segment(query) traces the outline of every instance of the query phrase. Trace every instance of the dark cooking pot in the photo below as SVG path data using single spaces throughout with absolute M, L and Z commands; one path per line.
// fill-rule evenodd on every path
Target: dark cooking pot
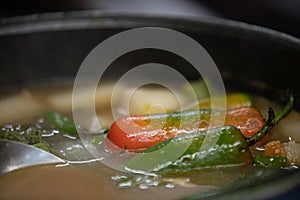
M 1 62 L 0 73 L 0 84 L 2 88 L 17 87 L 30 83 L 57 77 L 74 77 L 84 58 L 95 46 L 108 37 L 121 31 L 138 27 L 145 27 L 149 26 L 170 28 L 185 33 L 200 43 L 206 49 L 213 59 L 224 77 L 228 77 L 229 81 L 224 83 L 234 85 L 235 81 L 243 80 L 244 83 L 259 81 L 275 88 L 289 88 L 294 92 L 296 100 L 300 99 L 300 81 L 299 77 L 300 57 L 300 40 L 285 34 L 252 25 L 214 18 L 204 18 L 194 19 L 188 18 L 162 17 L 143 15 L 108 14 L 96 12 L 74 12 L 70 13 L 60 13 L 11 18 L 2 20 L 0 27 L 0 58 Z M 132 52 L 117 58 L 105 72 L 108 78 L 117 78 L 128 69 L 141 64 L 151 62 L 162 63 L 173 67 L 191 79 L 195 79 L 199 76 L 185 60 L 165 51 L 147 49 L 149 50 Z M 222 196 L 216 196 L 212 198 L 255 198 L 259 197 L 270 198 L 282 198 L 277 195 L 293 195 L 294 199 L 300 192 L 296 193 L 300 183 L 300 172 L 279 175 L 260 184 L 253 182 L 241 185 L 239 189 L 226 190 Z M 300 110 L 300 104 L 296 102 L 296 108 Z

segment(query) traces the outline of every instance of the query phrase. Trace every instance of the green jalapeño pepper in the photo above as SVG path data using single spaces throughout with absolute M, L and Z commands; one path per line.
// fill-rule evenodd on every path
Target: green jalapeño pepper
M 292 108 L 293 104 L 293 96 L 290 95 L 287 103 L 283 109 L 275 115 L 273 110 L 270 107 L 268 114 L 268 118 L 263 128 L 257 133 L 251 136 L 244 136 L 239 129 L 233 126 L 227 126 L 219 127 L 181 136 L 177 136 L 171 139 L 164 141 L 149 148 L 143 152 L 136 155 L 129 160 L 126 164 L 126 169 L 133 172 L 146 171 L 160 171 L 164 170 L 181 171 L 187 171 L 192 169 L 212 167 L 221 167 L 245 164 L 252 160 L 252 156 L 249 147 L 264 137 L 278 121 L 284 117 Z
M 135 156 L 126 165 L 128 169 L 132 169 L 144 171 L 157 171 L 166 167 L 176 171 L 184 171 L 198 168 L 216 166 L 214 167 L 223 166 L 229 166 L 242 164 L 251 161 L 252 157 L 247 142 L 241 133 L 240 130 L 233 126 L 224 126 L 194 133 L 189 134 L 171 139 L 158 144 Z M 206 141 L 206 146 L 210 146 L 207 148 L 202 148 L 207 135 L 211 136 L 210 140 Z

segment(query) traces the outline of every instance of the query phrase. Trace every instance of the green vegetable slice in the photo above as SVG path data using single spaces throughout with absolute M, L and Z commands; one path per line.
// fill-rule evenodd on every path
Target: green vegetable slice
M 274 156 L 268 156 L 256 155 L 255 157 L 254 155 L 253 162 L 255 166 L 256 166 L 276 168 L 281 168 L 286 167 L 287 160 L 286 157 Z
M 55 112 L 51 112 L 49 111 L 44 114 L 44 119 L 55 128 L 59 130 L 64 132 L 73 137 L 77 137 L 77 131 L 75 123 L 73 120 L 61 114 Z

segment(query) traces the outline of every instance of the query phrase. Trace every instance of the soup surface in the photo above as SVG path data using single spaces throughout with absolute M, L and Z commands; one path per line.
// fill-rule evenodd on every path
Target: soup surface
M 85 112 L 85 108 L 90 101 L 86 96 L 86 90 L 82 90 L 81 96 L 81 104 L 72 105 L 72 87 L 68 81 L 53 82 L 27 88 L 12 94 L 3 96 L 0 100 L 1 114 L 0 112 L 1 139 L 8 139 L 7 134 L 12 139 L 16 140 L 16 136 L 25 133 L 41 133 L 42 148 L 64 159 L 71 161 L 81 161 L 81 164 L 64 164 L 35 166 L 14 171 L 0 176 L 0 199 L 7 199 L 122 199 L 176 199 L 202 192 L 213 193 L 229 186 L 237 189 L 246 182 L 253 182 L 269 178 L 281 170 L 297 170 L 300 163 L 300 138 L 297 134 L 299 129 L 300 113 L 293 111 L 272 129 L 271 134 L 250 147 L 251 155 L 259 155 L 267 149 L 266 144 L 271 141 L 278 141 L 284 149 L 284 156 L 287 160 L 284 167 L 271 168 L 255 165 L 251 162 L 224 167 L 220 166 L 203 167 L 190 170 L 147 173 L 138 174 L 115 170 L 98 161 L 86 162 L 94 158 L 86 148 L 83 139 L 71 131 L 57 126 L 51 122 L 45 113 L 50 112 L 50 116 L 64 116 L 72 121 L 72 111 L 79 112 L 82 117 L 80 123 L 82 130 L 93 133 L 89 141 L 96 145 L 106 136 L 107 132 L 106 128 L 110 128 L 111 124 L 120 117 L 130 114 L 148 115 L 154 113 L 176 112 L 180 107 L 178 100 L 174 94 L 165 88 L 154 86 L 149 86 L 141 88 L 131 95 L 127 106 L 123 100 L 129 96 L 126 92 L 130 86 L 124 86 L 123 93 L 117 94 L 117 102 L 112 109 L 111 98 L 113 89 L 113 83 L 106 83 L 96 91 L 95 100 L 97 114 L 96 118 L 91 117 Z M 268 108 L 272 107 L 276 113 L 281 110 L 282 106 L 275 103 L 264 97 L 249 93 L 251 97 L 251 107 L 255 107 L 266 119 L 268 114 Z M 189 95 L 183 90 L 180 94 L 184 100 L 184 107 L 188 109 L 195 109 L 195 103 L 189 100 Z M 97 120 L 101 122 L 101 131 L 94 125 Z M 20 138 L 20 142 L 30 143 L 27 138 Z M 205 92 L 201 92 L 200 98 L 206 99 Z M 113 108 L 116 112 L 118 117 L 114 116 Z

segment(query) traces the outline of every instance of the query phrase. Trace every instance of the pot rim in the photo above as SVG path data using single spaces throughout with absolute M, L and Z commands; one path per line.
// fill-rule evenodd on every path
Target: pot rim
M 172 15 L 141 13 L 119 12 L 92 10 L 86 10 L 84 11 L 75 11 L 57 12 L 41 13 L 11 17 L 4 18 L 0 19 L 0 36 L 50 31 L 73 30 L 78 30 L 86 28 L 92 29 L 124 27 L 131 28 L 145 26 L 145 23 L 150 25 L 154 22 L 157 24 L 166 25 L 171 28 L 180 28 L 197 31 L 197 27 L 187 26 L 186 25 L 200 24 L 224 27 L 235 29 L 238 31 L 250 31 L 256 34 L 277 37 L 283 40 L 289 41 L 300 45 L 300 39 L 289 34 L 272 29 L 248 23 L 233 20 L 210 16 L 201 16 L 197 17 L 185 15 L 176 16 Z

